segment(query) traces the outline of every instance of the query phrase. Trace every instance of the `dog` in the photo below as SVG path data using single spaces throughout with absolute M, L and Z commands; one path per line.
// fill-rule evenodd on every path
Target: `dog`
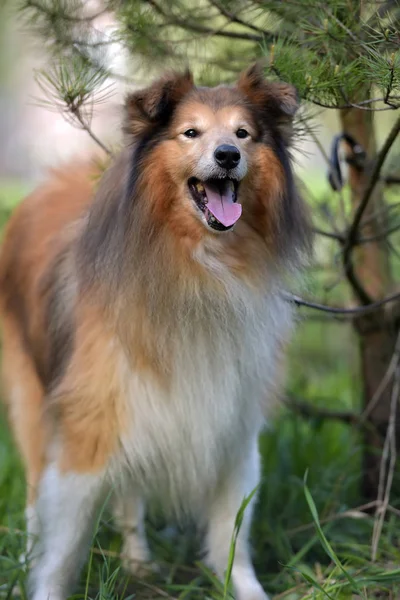
M 281 293 L 287 273 L 298 271 L 309 242 L 307 210 L 296 188 L 290 158 L 293 117 L 298 107 L 297 91 L 288 84 L 266 80 L 258 63 L 241 74 L 234 86 L 196 87 L 190 72 L 169 72 L 143 90 L 128 94 L 125 104 L 123 148 L 101 175 L 95 162 L 81 160 L 54 171 L 47 181 L 18 206 L 6 229 L 0 263 L 0 293 L 3 334 L 3 380 L 10 421 L 26 470 L 28 552 L 32 559 L 28 584 L 32 600 L 64 600 L 75 585 L 90 542 L 94 519 L 107 494 L 112 493 L 116 518 L 123 537 L 123 555 L 126 568 L 136 574 L 150 559 L 144 528 L 145 501 L 159 497 L 168 516 L 193 518 L 204 532 L 207 562 L 221 579 L 226 570 L 236 515 L 242 503 L 258 486 L 260 475 L 258 435 L 277 398 L 279 373 L 292 326 L 292 309 Z M 248 540 L 254 496 L 246 509 L 236 545 L 232 579 L 237 600 L 266 600 L 267 596 L 256 577 L 250 557 Z

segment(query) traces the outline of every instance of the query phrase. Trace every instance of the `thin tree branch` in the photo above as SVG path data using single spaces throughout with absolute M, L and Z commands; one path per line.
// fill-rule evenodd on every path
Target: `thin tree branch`
M 358 238 L 356 243 L 357 245 L 369 243 L 386 239 L 387 237 L 400 230 L 400 224 L 399 224 L 387 229 L 380 233 L 372 236 Z
M 386 92 L 384 101 L 386 104 L 390 104 L 389 99 L 390 94 L 392 90 L 394 78 L 394 60 L 392 60 L 392 63 L 390 69 L 390 80 L 389 80 Z
M 324 237 L 328 237 L 329 238 L 334 239 L 340 243 L 344 243 L 345 239 L 345 236 L 338 233 L 323 230 L 319 228 L 315 227 L 313 227 L 313 232 Z
M 107 155 L 111 157 L 113 155 L 111 151 L 94 133 L 90 127 L 84 119 L 79 109 L 73 110 L 71 109 L 72 114 L 74 115 L 81 126 L 82 129 L 87 132 L 92 139 Z
M 363 42 L 347 27 L 346 27 L 344 23 L 327 7 L 325 7 L 325 10 L 328 15 L 330 19 L 334 20 L 339 26 L 351 39 L 355 44 L 360 44 Z
M 400 294 L 399 292 L 386 297 L 379 301 L 368 304 L 368 305 L 351 308 L 335 307 L 314 302 L 302 299 L 301 297 L 289 293 L 283 292 L 281 294 L 285 300 L 294 304 L 299 307 L 303 306 L 334 315 L 343 317 L 347 316 L 351 318 L 375 312 L 378 309 L 386 304 L 400 299 Z
M 377 500 L 374 500 L 354 508 L 332 515 L 320 520 L 320 524 L 325 524 L 332 521 L 343 518 L 367 518 L 370 516 L 366 511 L 377 506 L 378 502 Z M 286 531 L 287 535 L 291 536 L 304 531 L 315 528 L 315 522 L 313 521 L 310 523 L 305 524 Z
M 367 406 L 365 408 L 361 415 L 361 420 L 365 422 L 372 411 L 379 401 L 382 395 L 386 389 L 390 382 L 399 364 L 400 360 L 400 331 L 397 337 L 393 354 L 390 361 L 387 369 L 384 375 Z
M 49 5 L 45 5 L 40 3 L 35 0 L 25 0 L 23 8 L 28 8 L 35 9 L 45 14 L 52 20 L 56 18 L 60 18 L 66 21 L 74 23 L 89 23 L 109 12 L 108 8 L 105 8 L 91 15 L 83 16 L 78 16 L 70 14 L 64 11 L 52 10 Z
M 392 185 L 400 185 L 400 177 L 398 176 L 393 176 L 390 175 L 382 177 L 382 181 L 387 185 L 389 186 Z
M 199 33 L 204 33 L 216 36 L 234 39 L 238 39 L 260 43 L 261 43 L 267 39 L 273 40 L 273 37 L 269 38 L 269 34 L 266 32 L 261 35 L 257 35 L 255 34 L 226 31 L 210 28 L 185 19 L 183 19 L 167 13 L 161 7 L 155 0 L 146 0 L 151 7 L 163 17 L 170 20 L 170 24 L 174 25 Z
M 210 4 L 216 8 L 217 8 L 221 15 L 225 16 L 230 22 L 236 23 L 241 25 L 252 30 L 262 34 L 262 35 L 266 35 L 266 32 L 258 27 L 242 19 L 235 14 L 231 12 L 225 7 L 220 4 L 217 0 L 209 0 Z M 267 34 L 272 37 L 272 32 Z
M 398 363 L 394 375 L 394 381 L 391 400 L 389 421 L 381 459 L 381 463 L 379 479 L 378 496 L 377 501 L 382 504 L 376 509 L 376 519 L 374 525 L 372 540 L 371 557 L 372 561 L 376 560 L 378 547 L 386 514 L 389 504 L 390 494 L 392 486 L 397 455 L 396 446 L 396 419 L 397 409 L 400 391 L 400 369 Z
M 310 102 L 322 108 L 332 109 L 339 110 L 352 108 L 356 108 L 361 110 L 373 112 L 380 112 L 399 109 L 400 105 L 392 104 L 387 105 L 389 106 L 378 108 L 372 108 L 365 105 L 377 102 L 384 102 L 386 98 L 375 98 L 364 102 L 356 103 L 337 104 L 333 104 L 325 103 L 314 98 L 305 98 Z M 395 100 L 399 101 L 399 97 L 396 97 Z

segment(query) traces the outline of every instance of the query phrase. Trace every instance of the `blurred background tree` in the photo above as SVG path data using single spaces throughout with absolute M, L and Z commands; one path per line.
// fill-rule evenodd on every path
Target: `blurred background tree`
M 48 65 L 36 75 L 48 107 L 60 111 L 71 123 L 84 130 L 108 152 L 113 152 L 91 127 L 95 107 L 112 93 L 114 85 L 130 88 L 169 67 L 180 68 L 190 65 L 199 84 L 233 83 L 240 71 L 256 59 L 263 61 L 266 76 L 294 83 L 303 102 L 297 121 L 295 144 L 300 150 L 305 139 L 311 139 L 324 158 L 329 182 L 317 198 L 315 182 L 304 176 L 304 192 L 312 208 L 315 236 L 315 257 L 311 266 L 306 298 L 288 292 L 288 300 L 297 304 L 308 330 L 300 326 L 292 363 L 298 367 L 291 376 L 284 396 L 287 407 L 327 438 L 338 425 L 349 428 L 357 440 L 362 440 L 361 477 L 356 480 L 360 491 L 375 511 L 372 551 L 374 557 L 391 496 L 400 499 L 396 482 L 396 441 L 400 432 L 398 404 L 400 380 L 400 265 L 398 247 L 400 240 L 398 137 L 400 126 L 400 33 L 400 2 L 396 0 L 161 0 L 21 0 L 20 14 L 25 27 L 36 36 L 48 54 Z M 334 365 L 311 385 L 304 374 L 305 354 L 312 344 L 313 327 L 321 325 L 327 348 L 335 343 Z M 328 153 L 323 146 L 317 124 L 321 113 L 335 122 L 336 133 Z M 356 346 L 356 372 L 343 374 L 354 347 L 341 349 L 340 344 Z M 327 468 L 343 448 L 334 445 L 322 460 Z M 271 448 L 267 438 L 260 441 L 267 469 Z M 296 429 L 290 439 L 294 446 L 308 443 Z M 123 71 L 115 67 L 114 57 L 123 56 L 129 68 Z M 316 372 L 323 343 L 312 351 Z M 286 457 L 283 441 L 278 451 Z M 311 447 L 310 459 L 319 449 Z M 353 453 L 350 442 L 346 451 Z M 282 509 L 279 497 L 276 508 Z

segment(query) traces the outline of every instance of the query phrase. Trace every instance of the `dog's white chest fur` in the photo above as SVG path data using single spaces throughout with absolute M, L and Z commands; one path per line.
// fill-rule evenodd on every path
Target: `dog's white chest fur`
M 130 416 L 129 433 L 122 439 L 124 463 L 145 494 L 160 496 L 163 501 L 178 511 L 200 509 L 208 494 L 215 489 L 222 474 L 241 459 L 241 447 L 258 434 L 263 424 L 262 405 L 268 406 L 268 391 L 272 389 L 275 377 L 277 344 L 286 335 L 291 313 L 277 296 L 265 298 L 247 306 L 240 320 L 241 326 L 233 329 L 228 321 L 216 330 L 206 322 L 203 329 L 189 335 L 182 331 L 179 345 L 174 345 L 174 370 L 170 385 L 166 388 L 149 375 L 125 369 L 125 390 Z

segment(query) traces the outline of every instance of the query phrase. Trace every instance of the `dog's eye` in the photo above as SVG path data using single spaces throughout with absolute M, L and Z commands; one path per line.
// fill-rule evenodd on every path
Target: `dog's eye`
M 189 129 L 184 132 L 184 135 L 189 138 L 194 138 L 198 136 L 198 132 L 194 129 Z
M 249 135 L 249 134 L 245 129 L 241 128 L 239 128 L 236 133 L 237 137 L 243 139 L 248 137 Z

